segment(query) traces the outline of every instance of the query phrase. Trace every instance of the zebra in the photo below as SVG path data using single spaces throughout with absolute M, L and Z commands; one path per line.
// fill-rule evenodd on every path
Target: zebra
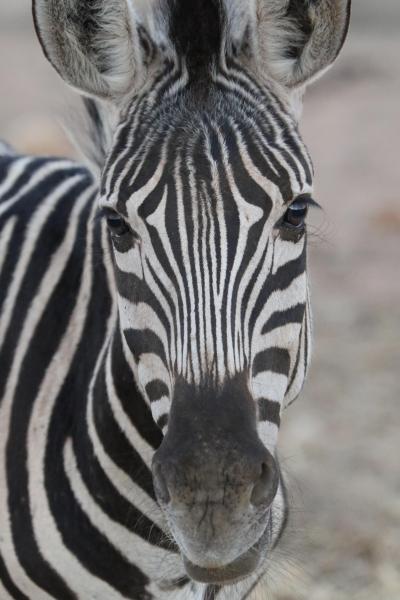
M 33 0 L 35 28 L 46 57 L 66 83 L 82 94 L 88 118 L 90 167 L 65 159 L 22 156 L 2 147 L 0 177 L 0 598 L 6 600 L 117 600 L 249 598 L 260 583 L 267 583 L 288 519 L 289 501 L 276 450 L 282 412 L 301 392 L 311 352 L 311 321 L 306 263 L 306 218 L 313 201 L 313 166 L 298 130 L 303 90 L 335 61 L 346 38 L 350 15 L 350 0 L 91 0 Z

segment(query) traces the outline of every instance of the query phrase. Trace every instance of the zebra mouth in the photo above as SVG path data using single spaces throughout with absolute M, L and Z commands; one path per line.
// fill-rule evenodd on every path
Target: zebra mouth
M 227 565 L 217 568 L 213 568 L 201 567 L 192 563 L 187 557 L 183 557 L 185 569 L 189 577 L 195 581 L 206 584 L 231 585 L 236 583 L 248 577 L 256 570 L 260 563 L 263 555 L 262 548 L 265 544 L 267 540 L 269 532 L 267 527 L 257 542 L 248 550 L 232 562 Z
M 195 581 L 207 584 L 220 584 L 227 585 L 236 583 L 244 579 L 250 575 L 258 565 L 259 557 L 256 554 L 248 556 L 243 556 L 226 566 L 219 568 L 206 568 L 200 567 L 190 562 L 188 559 L 184 558 L 184 563 L 187 574 Z

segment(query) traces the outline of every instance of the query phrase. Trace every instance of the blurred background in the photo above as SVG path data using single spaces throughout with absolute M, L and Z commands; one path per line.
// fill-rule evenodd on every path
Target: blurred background
M 287 411 L 282 428 L 280 450 L 294 508 L 291 526 L 281 551 L 278 566 L 272 567 L 268 583 L 275 583 L 274 593 L 262 592 L 259 597 L 290 600 L 400 600 L 400 154 L 400 2 L 396 0 L 353 0 L 353 17 L 348 42 L 336 66 L 307 92 L 302 129 L 316 167 L 316 199 L 325 209 L 312 217 L 309 266 L 314 313 L 314 357 L 308 381 L 301 398 Z M 76 155 L 58 122 L 77 106 L 76 100 L 46 62 L 34 35 L 28 0 L 0 0 L 0 137 L 12 143 L 20 152 L 65 155 Z

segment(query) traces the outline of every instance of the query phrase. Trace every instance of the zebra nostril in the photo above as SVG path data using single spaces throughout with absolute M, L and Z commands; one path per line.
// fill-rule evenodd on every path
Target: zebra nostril
M 263 462 L 261 468 L 261 473 L 258 480 L 254 485 L 250 500 L 253 505 L 256 506 L 262 505 L 267 506 L 271 505 L 276 495 L 278 487 L 279 479 L 277 468 L 273 465 Z
M 159 501 L 164 504 L 168 504 L 170 502 L 171 498 L 168 488 L 166 479 L 162 472 L 162 468 L 160 463 L 155 462 L 152 469 L 153 471 L 153 482 L 156 495 Z

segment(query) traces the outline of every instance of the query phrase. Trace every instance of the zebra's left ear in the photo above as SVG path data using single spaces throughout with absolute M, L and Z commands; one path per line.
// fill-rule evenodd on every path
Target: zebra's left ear
M 126 0 L 33 0 L 33 14 L 36 30 L 45 55 L 56 70 L 67 83 L 87 95 L 108 99 L 117 98 L 131 89 L 140 76 L 143 66 L 143 48 L 140 42 L 139 32 L 131 4 Z
M 351 6 L 351 0 L 257 0 L 257 23 L 258 53 L 266 68 L 275 79 L 288 88 L 297 88 L 309 83 L 322 74 L 336 59 L 343 45 L 347 35 L 349 25 Z

